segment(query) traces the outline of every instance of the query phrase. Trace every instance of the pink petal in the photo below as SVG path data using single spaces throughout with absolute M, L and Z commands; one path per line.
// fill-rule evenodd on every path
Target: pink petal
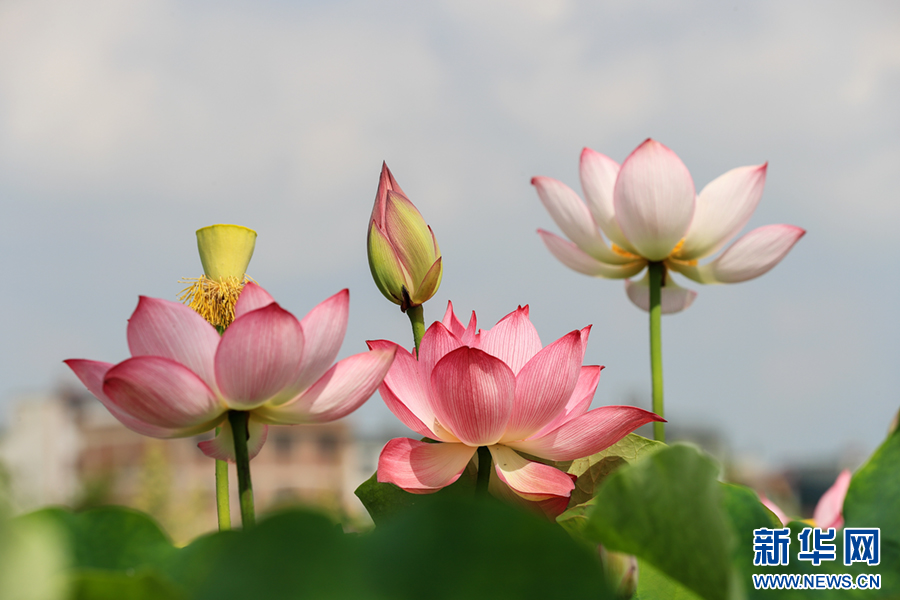
M 64 361 L 92 394 L 107 408 L 112 415 L 130 429 L 140 434 L 158 438 L 167 438 L 180 437 L 180 430 L 176 429 L 160 427 L 146 423 L 134 417 L 112 402 L 103 392 L 103 380 L 106 374 L 114 365 L 103 362 L 79 359 L 70 359 Z
M 596 390 L 603 367 L 599 366 L 582 366 L 577 383 L 563 411 L 532 437 L 538 438 L 568 422 L 573 420 L 584 414 L 589 408 Z
M 490 445 L 489 449 L 493 458 L 496 475 L 517 494 L 530 501 L 539 501 L 561 496 L 569 496 L 574 488 L 574 484 L 571 478 L 565 473 L 553 467 L 527 460 L 511 449 L 504 445 Z
M 475 452 L 476 448 L 461 444 L 445 443 L 427 443 L 404 438 L 397 438 L 389 441 L 380 454 L 377 472 L 377 481 L 383 483 L 392 483 L 410 493 L 425 494 L 434 492 L 455 482 L 459 477 Z
M 620 168 L 619 164 L 606 156 L 588 148 L 584 148 L 580 158 L 580 177 L 582 188 L 585 194 L 586 202 L 595 222 L 611 241 L 627 251 L 636 253 L 622 232 L 615 218 L 614 197 L 614 187 Z
M 503 438 L 504 442 L 524 439 L 534 434 L 563 411 L 574 390 L 580 374 L 583 349 L 580 331 L 573 331 L 540 351 L 523 367 L 516 377 L 515 397 L 512 412 Z
M 344 289 L 317 305 L 300 321 L 303 337 L 303 355 L 300 372 L 293 384 L 294 389 L 304 390 L 314 383 L 333 365 L 342 344 L 346 332 L 349 308 L 349 291 Z
M 381 397 L 391 412 L 396 416 L 408 427 L 424 437 L 439 439 L 433 430 L 435 418 L 428 399 L 428 395 L 419 372 L 419 364 L 410 352 L 392 342 L 381 340 L 366 342 L 371 350 L 396 350 L 395 358 L 379 390 Z
M 385 163 L 383 162 L 373 212 L 370 220 L 374 220 L 380 227 L 384 228 L 385 218 L 385 205 L 388 192 L 393 191 L 405 195 Z
M 441 322 L 445 327 L 449 331 L 457 338 L 461 338 L 465 332 L 466 329 L 458 318 L 453 310 L 452 302 L 448 301 L 447 309 Z
M 717 259 L 707 266 L 711 271 L 712 276 L 716 281 L 724 283 L 735 283 L 755 278 L 767 272 L 780 262 L 798 240 L 805 234 L 805 230 L 791 225 L 768 225 L 751 231 L 740 238 Z
M 762 493 L 757 493 L 758 496 L 762 504 L 767 508 L 780 520 L 783 525 L 787 525 L 790 520 L 784 512 L 778 506 Z
M 567 509 L 570 499 L 569 492 L 562 496 L 551 496 L 545 500 L 535 501 L 527 500 L 515 492 L 497 476 L 495 468 L 491 474 L 488 488 L 491 495 L 509 504 L 515 505 L 542 515 L 553 521 Z M 568 475 L 574 482 L 574 475 Z
M 227 417 L 221 425 L 220 433 L 211 440 L 199 442 L 198 446 L 203 453 L 210 458 L 232 462 L 236 462 L 233 430 Z M 262 448 L 267 438 L 268 426 L 258 421 L 251 415 L 248 421 L 248 431 L 249 437 L 247 442 L 248 446 L 249 459 L 253 459 Z
M 665 421 L 650 411 L 628 406 L 607 406 L 592 410 L 548 433 L 525 441 L 509 443 L 510 447 L 535 456 L 551 460 L 572 460 L 592 455 L 608 447 L 642 425 L 654 421 Z
M 695 291 L 678 286 L 667 272 L 665 285 L 661 289 L 660 305 L 662 314 L 673 314 L 686 309 L 692 304 L 697 295 Z M 630 280 L 625 280 L 626 293 L 629 299 L 637 306 L 643 310 L 649 312 L 650 304 L 649 273 L 641 279 L 636 281 Z
M 394 358 L 395 350 L 385 348 L 357 354 L 339 361 L 311 387 L 294 400 L 285 404 L 274 406 L 267 405 L 256 409 L 255 414 L 265 421 L 276 424 L 294 424 L 312 422 L 328 422 L 341 418 L 354 411 L 371 396 L 382 382 Z
M 301 326 L 294 316 L 284 310 L 275 302 L 260 309 L 247 313 L 233 322 L 223 334 L 215 360 L 216 376 L 221 392 L 227 400 L 229 408 L 239 410 L 251 410 L 269 401 L 278 402 L 293 398 L 300 390 L 291 385 L 297 380 L 303 355 L 304 339 Z
M 688 230 L 694 212 L 695 190 L 690 174 L 685 166 L 673 151 L 649 138 L 637 148 L 623 163 L 616 182 L 614 193 L 615 216 L 623 233 L 640 255 L 651 261 L 664 260 Z
M 589 338 L 592 325 L 589 325 L 581 329 L 580 334 L 582 346 L 582 351 L 581 362 L 583 362 Z
M 477 332 L 477 319 L 474 310 L 471 314 L 469 322 L 467 326 L 463 326 L 461 322 L 456 316 L 452 307 L 452 303 L 448 301 L 448 308 L 441 323 L 455 336 L 460 339 L 463 345 L 474 347 L 479 347 L 480 337 Z
M 566 266 L 575 271 L 586 275 L 614 279 L 620 279 L 630 277 L 638 273 L 646 265 L 646 261 L 642 259 L 622 265 L 613 265 L 602 262 L 589 255 L 572 243 L 542 229 L 538 229 L 538 233 L 548 250 L 561 262 Z
M 627 264 L 631 260 L 614 252 L 609 248 L 599 232 L 589 209 L 572 189 L 557 180 L 545 177 L 533 177 L 531 183 L 535 186 L 541 201 L 553 219 L 567 237 L 579 248 L 589 255 L 602 262 L 613 265 Z
M 211 429 L 221 420 L 225 408 L 206 384 L 194 373 L 179 363 L 167 358 L 152 356 L 141 356 L 128 359 L 109 369 L 104 376 L 103 393 L 116 406 L 136 419 L 157 427 L 179 430 L 180 437 Z
M 244 286 L 235 306 L 235 319 L 239 318 L 247 313 L 264 307 L 276 301 L 260 286 L 253 282 L 247 282 Z
M 838 476 L 834 484 L 823 494 L 814 510 L 813 519 L 817 527 L 822 529 L 837 528 L 843 527 L 844 521 L 842 514 L 843 505 L 851 481 L 852 475 L 850 471 L 845 469 Z
M 135 311 L 129 320 L 127 331 L 128 343 L 132 356 L 161 356 L 180 363 L 192 371 L 202 379 L 214 390 L 216 389 L 214 359 L 220 337 L 215 328 L 192 309 L 180 303 L 141 296 Z
M 477 324 L 475 312 L 473 311 L 465 333 L 462 339 L 463 344 L 471 347 L 481 349 L 481 331 L 477 329 Z
M 694 216 L 682 247 L 677 254 L 678 258 L 685 261 L 701 258 L 715 253 L 747 224 L 761 198 L 766 177 L 767 164 L 732 169 L 711 182 L 701 191 L 697 198 Z
M 436 364 L 431 374 L 432 398 L 432 407 L 438 422 L 452 433 L 463 443 L 472 446 L 490 445 L 499 440 L 507 426 L 512 409 L 515 390 L 515 377 L 509 367 L 500 360 L 480 350 L 464 347 L 460 347 L 447 355 Z
M 383 384 L 379 389 L 380 395 L 385 404 L 392 413 L 406 426 L 420 435 L 424 437 L 442 441 L 449 441 L 458 442 L 454 435 L 448 436 L 453 439 L 448 439 L 443 436 L 444 431 L 442 427 L 437 427 L 437 422 L 432 418 L 430 421 L 431 427 L 425 425 L 425 423 L 418 417 L 394 394 L 390 388 Z M 432 430 L 432 428 L 436 429 L 442 433 L 440 434 Z
M 504 317 L 492 329 L 481 332 L 481 349 L 505 362 L 516 375 L 528 361 L 543 348 L 537 332 L 528 317 L 528 305 L 524 307 L 519 306 L 516 310 Z
M 423 386 L 429 386 L 431 374 L 435 364 L 448 353 L 462 346 L 461 340 L 456 337 L 440 322 L 434 322 L 426 331 L 420 343 L 418 359 L 418 370 Z

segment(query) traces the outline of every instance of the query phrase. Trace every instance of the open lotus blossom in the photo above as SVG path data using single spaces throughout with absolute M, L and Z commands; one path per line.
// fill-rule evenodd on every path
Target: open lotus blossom
M 442 321 L 431 325 L 421 340 L 418 362 L 412 354 L 390 341 L 370 341 L 370 349 L 396 352 L 396 358 L 379 391 L 389 409 L 411 430 L 440 443 L 430 443 L 403 438 L 390 440 L 381 453 L 378 466 L 378 481 L 392 483 L 409 492 L 423 494 L 435 492 L 457 480 L 479 447 L 487 446 L 493 459 L 495 475 L 518 496 L 532 502 L 556 500 L 557 514 L 565 509 L 565 501 L 575 487 L 571 477 L 556 468 L 526 459 L 521 453 L 551 460 L 569 460 L 588 456 L 610 446 L 641 425 L 663 419 L 650 412 L 630 406 L 608 406 L 588 411 L 602 367 L 582 365 L 590 328 L 573 331 L 544 348 L 529 318 L 528 307 L 520 307 L 499 321 L 492 329 L 477 331 L 474 311 L 466 328 L 455 315 L 450 304 Z
M 569 187 L 554 179 L 539 176 L 532 179 L 542 202 L 570 242 L 539 228 L 538 233 L 552 254 L 566 266 L 583 274 L 614 279 L 626 279 L 638 274 L 650 262 L 662 262 L 667 269 L 661 292 L 661 312 L 672 313 L 688 308 L 697 293 L 678 286 L 667 273 L 670 269 L 700 283 L 735 283 L 758 277 L 773 268 L 805 233 L 803 229 L 790 225 L 768 225 L 753 230 L 741 237 L 712 262 L 699 266 L 698 260 L 715 254 L 747 224 L 761 197 L 768 164 L 732 169 L 706 185 L 698 195 L 689 171 L 675 153 L 658 142 L 648 139 L 629 155 L 621 166 L 608 157 L 586 147 L 581 154 L 580 177 L 586 203 Z M 626 282 L 626 294 L 640 309 L 649 310 L 649 278 Z
M 340 418 L 358 408 L 377 389 L 395 357 L 393 348 L 385 348 L 350 356 L 333 365 L 346 331 L 350 293 L 345 289 L 321 303 L 300 321 L 279 306 L 267 292 L 254 283 L 246 283 L 235 307 L 235 320 L 220 337 L 215 328 L 191 308 L 176 302 L 142 296 L 128 324 L 127 337 L 132 357 L 117 364 L 71 358 L 65 362 L 88 388 L 121 423 L 138 433 L 159 438 L 187 437 L 221 426 L 223 430 L 215 439 L 198 444 L 209 457 L 235 461 L 233 436 L 227 415 L 228 410 L 249 411 L 249 457 L 256 456 L 266 439 L 267 425 L 325 422 Z
M 834 483 L 821 497 L 814 510 L 812 521 L 813 526 L 823 529 L 838 528 L 843 527 L 844 522 L 842 511 L 845 498 L 851 482 L 852 476 L 851 472 L 845 469 L 839 474 Z M 787 525 L 791 519 L 773 502 L 760 492 L 759 497 L 762 503 L 778 517 L 782 524 Z

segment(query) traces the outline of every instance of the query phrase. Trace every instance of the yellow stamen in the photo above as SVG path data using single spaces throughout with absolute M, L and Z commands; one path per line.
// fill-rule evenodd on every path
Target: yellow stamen
M 695 266 L 699 263 L 696 259 L 688 260 L 684 260 L 678 257 L 685 243 L 686 238 L 682 238 L 676 245 L 671 252 L 668 258 L 676 262 L 687 265 L 691 266 Z
M 245 283 L 253 280 L 245 275 L 242 279 L 232 276 L 224 277 L 215 281 L 204 275 L 197 278 L 183 278 L 179 282 L 191 284 L 179 293 L 178 299 L 200 314 L 204 319 L 217 328 L 226 329 L 235 319 L 234 308 Z
M 612 242 L 611 247 L 612 251 L 617 254 L 626 258 L 635 259 L 640 259 L 641 257 L 625 250 L 616 244 Z

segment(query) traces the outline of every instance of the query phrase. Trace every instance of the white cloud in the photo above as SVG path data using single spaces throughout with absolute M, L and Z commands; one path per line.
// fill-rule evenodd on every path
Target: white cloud
M 347 170 L 365 168 L 360 159 L 377 152 L 381 135 L 390 133 L 392 120 L 433 118 L 441 112 L 441 77 L 427 46 L 415 31 L 373 27 L 363 19 L 341 20 L 335 14 L 281 21 L 251 11 L 224 10 L 213 15 L 189 15 L 181 4 L 163 2 L 114 3 L 95 1 L 73 5 L 56 2 L 8 4 L 0 10 L 0 22 L 7 26 L 0 34 L 0 98 L 0 129 L 5 133 L 0 151 L 7 162 L 27 175 L 29 184 L 71 190 L 74 183 L 84 189 L 139 185 L 180 196 L 203 195 L 213 180 L 240 194 L 265 180 L 282 177 L 295 192 L 346 180 Z

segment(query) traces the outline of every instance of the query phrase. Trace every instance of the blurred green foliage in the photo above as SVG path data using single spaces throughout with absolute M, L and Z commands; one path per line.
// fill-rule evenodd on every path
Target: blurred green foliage
M 894 434 L 854 476 L 844 508 L 848 526 L 881 527 L 881 565 L 843 565 L 840 559 L 815 567 L 796 558 L 798 544 L 792 544 L 789 566 L 753 567 L 752 529 L 780 525 L 749 488 L 719 483 L 717 463 L 699 451 L 684 445 L 666 446 L 627 437 L 619 447 L 562 467 L 585 479 L 578 492 L 591 496 L 567 510 L 556 525 L 537 515 L 492 499 L 474 499 L 470 472 L 441 493 L 417 497 L 372 479 L 360 488 L 378 526 L 366 534 L 347 533 L 331 517 L 298 508 L 267 516 L 254 530 L 212 533 L 178 549 L 153 519 L 137 510 L 107 506 L 76 513 L 55 507 L 12 519 L 0 515 L 0 599 L 93 600 L 170 598 L 176 600 L 295 598 L 374 600 L 434 599 L 615 598 L 605 582 L 596 544 L 639 558 L 637 600 L 754 600 L 758 598 L 857 598 L 870 600 L 900 598 L 900 436 Z M 750 573 L 774 574 L 877 573 L 882 575 L 881 590 L 753 590 Z M 806 524 L 791 522 L 792 540 Z

